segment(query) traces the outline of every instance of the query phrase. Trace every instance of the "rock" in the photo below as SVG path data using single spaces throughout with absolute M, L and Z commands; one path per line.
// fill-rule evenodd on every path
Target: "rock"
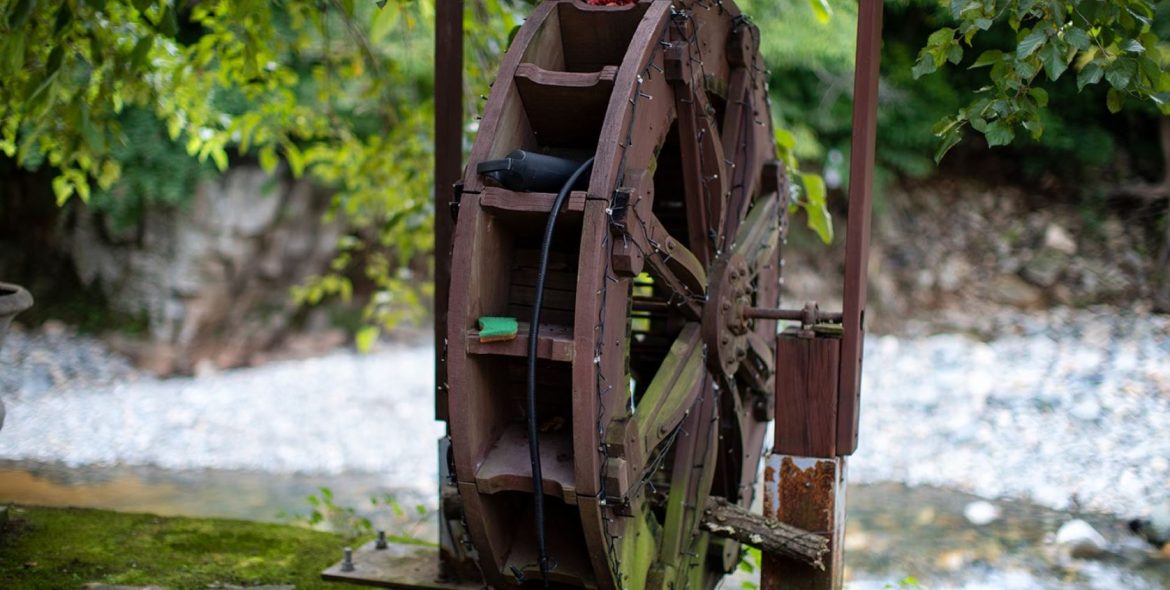
M 1035 307 L 1043 301 L 1043 294 L 1041 290 L 1015 275 L 997 275 L 990 284 L 991 289 L 990 298 L 996 302 L 1023 308 Z
M 1001 515 L 1000 509 L 992 503 L 982 500 L 969 503 L 964 507 L 963 512 L 964 516 L 968 521 L 976 526 L 984 526 L 998 520 Z
M 1048 288 L 1052 287 L 1056 284 L 1062 273 L 1067 262 L 1066 256 L 1053 252 L 1041 251 L 1024 264 L 1021 273 L 1026 280 L 1038 286 Z
M 1045 231 L 1043 243 L 1045 247 L 1070 256 L 1076 254 L 1077 250 L 1077 244 L 1065 229 L 1061 226 L 1055 223 L 1050 223 Z
M 1102 410 L 1099 403 L 1092 399 L 1085 399 L 1073 406 L 1069 411 L 1070 415 L 1082 421 L 1089 422 L 1095 421 L 1100 417 Z
M 117 311 L 149 317 L 149 330 L 141 348 L 163 347 L 164 353 L 143 350 L 134 355 L 157 374 L 190 373 L 203 359 L 210 359 L 219 367 L 242 366 L 254 355 L 273 348 L 286 336 L 296 306 L 289 294 L 291 288 L 322 272 L 332 257 L 342 224 L 321 220 L 330 203 L 329 195 L 306 181 L 290 181 L 264 173 L 258 167 L 234 167 L 219 179 L 199 184 L 190 204 L 182 208 L 150 207 L 140 221 L 133 240 L 117 240 L 104 231 L 100 214 L 81 208 L 67 241 L 81 281 L 99 288 Z
M 1130 530 L 1154 546 L 1165 551 L 1170 545 L 1170 500 L 1162 503 L 1153 510 L 1148 518 L 1131 520 L 1129 524 Z
M 961 255 L 952 255 L 944 261 L 938 273 L 936 283 L 940 288 L 946 291 L 954 291 L 960 289 L 968 282 L 972 269 L 971 265 Z
M 1075 519 L 1064 523 L 1058 530 L 1054 542 L 1071 557 L 1080 559 L 1097 557 L 1104 553 L 1108 544 L 1107 540 L 1091 525 L 1083 520 Z

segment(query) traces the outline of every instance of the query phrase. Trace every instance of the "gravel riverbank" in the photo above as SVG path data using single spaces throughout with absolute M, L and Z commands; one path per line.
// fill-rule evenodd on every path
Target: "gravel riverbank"
M 997 315 L 998 336 L 986 342 L 960 335 L 873 337 L 867 342 L 860 449 L 851 462 L 851 480 L 861 483 L 888 481 L 951 487 L 988 497 L 1020 497 L 1057 509 L 1080 508 L 1126 515 L 1141 514 L 1170 491 L 1170 318 L 1105 309 Z M 433 419 L 431 349 L 426 345 L 386 345 L 368 356 L 342 351 L 309 360 L 286 362 L 192 378 L 158 380 L 141 375 L 95 340 L 76 336 L 15 333 L 0 354 L 0 392 L 10 411 L 0 437 L 0 458 L 81 465 L 151 465 L 167 469 L 243 469 L 285 473 L 377 472 L 430 496 L 436 472 L 434 441 L 443 431 Z

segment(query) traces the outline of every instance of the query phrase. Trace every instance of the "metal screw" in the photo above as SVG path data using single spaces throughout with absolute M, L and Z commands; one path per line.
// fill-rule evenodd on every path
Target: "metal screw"
M 354 564 L 352 560 L 352 549 L 346 546 L 343 550 L 343 561 L 341 565 L 341 572 L 351 572 L 355 570 Z
M 388 548 L 388 542 L 387 544 L 386 534 L 384 530 L 377 530 L 377 537 L 375 547 L 375 549 L 379 550 L 383 550 Z

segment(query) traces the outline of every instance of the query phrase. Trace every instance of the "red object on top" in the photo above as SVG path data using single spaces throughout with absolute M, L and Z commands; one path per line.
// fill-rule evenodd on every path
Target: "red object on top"
M 597 6 L 619 6 L 632 4 L 636 2 L 636 0 L 586 0 L 586 4 Z

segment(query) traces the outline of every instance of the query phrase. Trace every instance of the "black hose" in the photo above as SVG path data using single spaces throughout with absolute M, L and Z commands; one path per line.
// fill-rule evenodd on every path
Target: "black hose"
M 549 255 L 556 219 L 568 195 L 581 176 L 591 169 L 594 159 L 591 157 L 577 168 L 569 177 L 555 198 L 548 218 L 543 236 L 530 325 L 527 356 L 527 422 L 534 497 L 534 506 L 539 562 L 540 569 L 545 586 L 548 587 L 549 558 L 546 547 L 544 513 L 544 495 L 539 446 L 539 432 L 536 411 L 536 361 L 541 309 Z

